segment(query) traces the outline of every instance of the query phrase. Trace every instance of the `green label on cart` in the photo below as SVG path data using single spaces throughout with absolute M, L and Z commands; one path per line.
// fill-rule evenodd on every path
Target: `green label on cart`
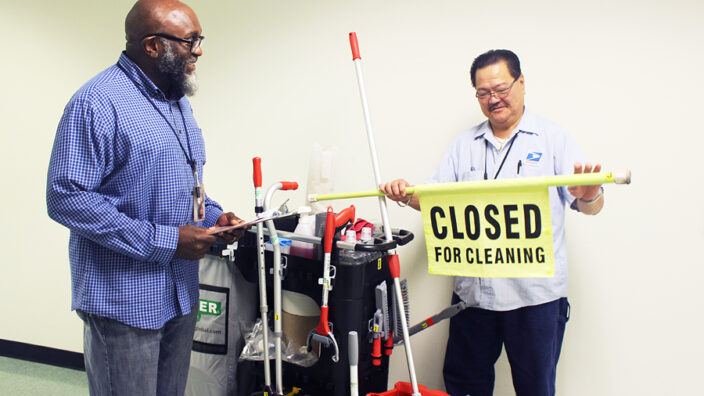
M 219 302 L 200 299 L 199 302 L 199 311 L 197 321 L 200 321 L 202 315 L 206 315 L 219 316 L 222 312 L 221 307 L 221 303 Z

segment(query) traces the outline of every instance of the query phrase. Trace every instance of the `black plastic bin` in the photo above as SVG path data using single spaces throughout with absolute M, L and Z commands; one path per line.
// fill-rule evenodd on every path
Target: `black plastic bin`
M 283 380 L 285 392 L 293 387 L 301 388 L 299 395 L 349 396 L 349 363 L 347 345 L 348 331 L 357 331 L 359 339 L 358 383 L 360 395 L 387 390 L 389 357 L 383 355 L 380 366 L 374 366 L 371 359 L 372 345 L 369 341 L 368 323 L 376 311 L 375 296 L 375 287 L 383 281 L 387 282 L 389 292 L 388 303 L 390 308 L 392 282 L 383 251 L 357 253 L 356 258 L 344 253 L 341 258 L 339 249 L 333 248 L 331 262 L 336 268 L 336 276 L 332 281 L 333 288 L 329 295 L 329 320 L 333 325 L 332 331 L 338 343 L 340 358 L 337 363 L 332 361 L 333 349 L 322 347 L 320 359 L 312 366 L 305 368 L 283 361 Z M 323 263 L 322 249 L 317 245 L 316 259 L 308 259 L 282 253 L 282 260 L 287 262 L 281 289 L 297 292 L 309 296 L 320 305 L 322 296 L 322 286 L 317 283 L 322 276 Z M 258 282 L 257 263 L 256 234 L 249 232 L 238 243 L 236 263 L 245 278 L 251 282 Z M 248 396 L 253 392 L 261 390 L 264 381 L 262 362 L 240 362 L 238 374 L 242 380 L 241 389 L 238 396 Z M 269 311 L 273 311 L 273 292 L 271 268 L 273 264 L 273 252 L 265 251 L 267 270 L 267 291 Z M 277 230 L 293 232 L 297 223 L 297 217 L 290 217 L 276 222 Z M 275 378 L 272 359 L 272 387 Z M 406 232 L 406 240 L 412 239 L 412 234 Z

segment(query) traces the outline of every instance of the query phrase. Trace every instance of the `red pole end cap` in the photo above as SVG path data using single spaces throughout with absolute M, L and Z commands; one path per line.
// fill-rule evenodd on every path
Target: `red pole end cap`
M 353 58 L 353 60 L 360 59 L 361 59 L 358 42 L 356 32 L 350 32 L 349 35 L 350 42 Z
M 253 160 L 253 168 L 254 172 L 253 173 L 254 187 L 261 187 L 262 185 L 261 159 L 260 157 L 254 157 Z

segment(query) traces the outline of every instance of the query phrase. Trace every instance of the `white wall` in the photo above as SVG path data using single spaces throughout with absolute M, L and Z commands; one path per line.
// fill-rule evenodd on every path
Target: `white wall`
M 700 159 L 704 56 L 702 52 L 704 3 L 696 1 L 473 2 L 469 1 L 251 1 L 223 2 L 191 0 L 205 31 L 204 55 L 198 63 L 201 88 L 192 105 L 206 138 L 208 157 L 205 182 L 210 195 L 243 217 L 252 217 L 251 157 L 262 156 L 265 185 L 284 178 L 305 181 L 311 142 L 341 146 L 337 191 L 368 190 L 374 185 L 347 34 L 357 30 L 383 179 L 401 177 L 420 183 L 431 173 L 445 149 L 459 132 L 483 120 L 467 78 L 473 57 L 490 48 L 512 48 L 521 58 L 527 86 L 527 106 L 567 128 L 589 156 L 609 169 L 632 168 L 632 186 L 606 186 L 607 206 L 597 218 L 568 214 L 571 313 L 558 372 L 558 395 L 689 395 L 699 388 L 704 326 L 700 280 L 703 274 L 701 248 L 704 238 L 701 177 L 696 176 Z M 123 46 L 123 21 L 132 1 L 0 1 L 0 25 L 4 30 L 2 70 L 6 88 L 0 107 L 3 128 L 0 155 L 4 189 L 1 240 L 4 257 L 0 272 L 0 338 L 81 352 L 81 324 L 70 311 L 70 278 L 67 251 L 68 231 L 47 218 L 44 197 L 46 170 L 56 125 L 71 94 L 92 76 L 116 61 Z M 409 277 L 413 323 L 439 310 L 449 302 L 451 279 L 427 275 L 419 214 L 391 206 L 392 224 L 414 231 L 418 241 L 400 250 L 404 276 Z M 441 370 L 447 329 L 445 322 L 413 338 L 414 355 L 420 382 L 432 388 L 442 388 Z M 503 357 L 497 368 L 496 395 L 512 394 L 510 370 Z M 391 381 L 407 379 L 402 351 L 393 354 Z M 379 217 L 375 200 L 354 200 L 363 218 Z M 294 201 L 303 204 L 304 191 L 294 194 Z

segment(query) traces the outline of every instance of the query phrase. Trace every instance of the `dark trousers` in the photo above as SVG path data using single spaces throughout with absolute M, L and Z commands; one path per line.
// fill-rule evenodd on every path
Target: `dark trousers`
M 468 308 L 451 318 L 449 335 L 443 372 L 447 392 L 453 396 L 492 396 L 495 378 L 494 365 L 500 355 L 503 345 L 506 350 L 511 369 L 514 386 L 517 396 L 553 396 L 555 392 L 556 367 L 558 362 L 566 323 L 569 318 L 569 304 L 566 297 L 548 303 L 506 311 L 492 311 L 476 308 Z M 459 302 L 459 297 L 453 294 L 453 304 Z

